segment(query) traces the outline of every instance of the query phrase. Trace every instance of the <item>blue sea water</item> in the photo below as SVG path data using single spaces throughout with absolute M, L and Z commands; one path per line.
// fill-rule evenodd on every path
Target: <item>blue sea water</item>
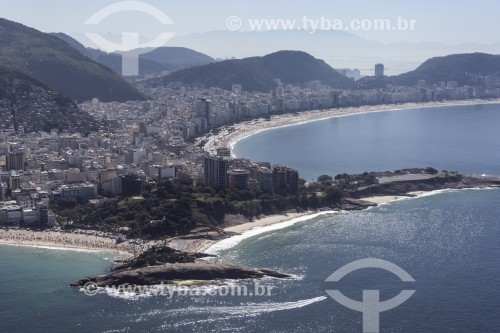
M 351 298 L 361 300 L 362 290 L 373 289 L 380 290 L 382 300 L 392 298 L 403 289 L 415 289 L 415 294 L 399 307 L 381 314 L 379 332 L 500 332 L 500 189 L 471 190 L 448 190 L 419 198 L 394 202 L 364 211 L 321 215 L 278 230 L 267 229 L 232 246 L 230 240 L 221 243 L 220 260 L 255 267 L 265 267 L 293 274 L 294 280 L 267 279 L 259 283 L 273 288 L 270 296 L 201 296 L 185 295 L 137 297 L 119 297 L 102 293 L 87 297 L 82 291 L 66 286 L 70 282 L 85 276 L 105 273 L 110 265 L 111 256 L 107 254 L 8 246 L 0 246 L 0 332 L 362 332 L 362 313 L 345 308 L 327 296 L 325 289 L 338 289 Z M 428 163 L 438 167 L 484 173 L 494 173 L 499 150 L 492 150 L 499 141 L 491 130 L 498 106 L 462 108 L 455 111 L 442 108 L 383 113 L 336 119 L 336 128 L 347 126 L 369 128 L 366 117 L 374 117 L 369 121 L 385 128 L 386 116 L 399 118 L 402 126 L 432 124 L 436 114 L 448 112 L 453 129 L 439 137 L 431 135 L 438 142 L 461 142 L 463 157 L 450 154 L 438 144 L 426 146 L 427 155 L 420 149 L 428 134 L 422 131 L 420 139 L 393 142 L 390 131 L 380 131 L 381 144 L 393 143 L 398 147 L 414 145 L 416 160 L 426 164 L 428 158 L 440 157 L 436 163 Z M 379 258 L 393 262 L 408 272 L 417 282 L 409 284 L 401 281 L 393 274 L 377 269 L 365 269 L 353 272 L 334 285 L 324 282 L 330 274 L 347 263 L 364 258 Z M 353 149 L 361 153 L 354 158 L 347 150 L 342 157 L 330 155 L 332 165 L 343 162 L 342 171 L 359 171 L 372 165 L 391 169 L 416 166 L 407 160 L 393 167 L 386 158 L 375 159 L 378 155 L 370 155 L 373 144 L 356 146 L 350 141 Z M 331 124 L 331 119 L 326 121 L 288 128 L 291 138 L 304 126 Z M 295 165 L 312 173 L 333 173 L 316 165 L 309 169 L 302 165 Z M 360 169 L 343 168 L 354 162 L 361 164 Z M 255 281 L 247 281 L 242 284 L 253 290 Z M 309 147 L 296 146 L 303 156 Z M 323 136 L 332 134 L 329 126 Z M 245 149 L 247 143 L 241 142 L 239 147 Z M 483 114 L 481 123 L 475 118 Z M 258 134 L 267 136 L 275 131 Z
M 341 173 L 361 173 L 367 171 L 391 171 L 402 168 L 425 167 L 432 166 L 439 170 L 458 171 L 465 173 L 479 173 L 500 174 L 500 104 L 423 108 L 363 114 L 311 122 L 304 124 L 265 131 L 241 140 L 234 146 L 234 155 L 249 158 L 253 161 L 269 161 L 289 166 L 299 170 L 300 176 L 308 181 L 324 174 L 335 175 Z

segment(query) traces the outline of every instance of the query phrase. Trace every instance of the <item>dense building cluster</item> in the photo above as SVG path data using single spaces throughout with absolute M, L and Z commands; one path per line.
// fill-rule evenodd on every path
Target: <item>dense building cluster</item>
M 27 85 L 19 80 L 12 80 L 8 87 L 0 85 L 0 132 L 15 134 L 20 134 L 41 131 L 49 131 L 54 128 L 62 131 L 66 130 L 74 132 L 88 132 L 97 130 L 100 124 L 86 113 L 80 111 L 72 101 L 68 100 L 57 93 L 34 85 Z
M 161 181 L 175 179 L 190 184 L 203 184 L 218 190 L 234 189 L 282 194 L 297 193 L 299 181 L 298 172 L 288 167 L 264 162 L 255 163 L 243 158 L 232 158 L 229 147 L 221 147 L 210 154 L 202 149 L 209 135 L 218 133 L 221 127 L 243 121 L 262 122 L 267 118 L 284 113 L 305 110 L 374 104 L 414 102 L 442 99 L 459 99 L 500 95 L 499 91 L 488 77 L 479 77 L 475 87 L 461 87 L 454 81 L 433 85 L 420 81 L 413 87 L 386 87 L 378 89 L 336 90 L 322 84 L 318 81 L 309 82 L 301 87 L 283 84 L 276 79 L 276 87 L 268 93 L 244 91 L 244 87 L 236 83 L 230 91 L 218 88 L 199 88 L 174 85 L 153 88 L 139 85 L 142 91 L 154 99 L 145 102 L 103 103 L 96 99 L 79 105 L 83 119 L 92 117 L 101 128 L 86 135 L 69 130 L 53 129 L 48 132 L 42 130 L 24 131 L 22 118 L 10 117 L 11 121 L 3 123 L 0 131 L 0 224 L 49 224 L 54 222 L 54 217 L 49 208 L 49 201 L 98 203 L 106 198 L 138 196 L 152 189 Z M 0 104 L 0 113 L 11 112 L 12 106 L 3 99 Z M 42 115 L 50 110 L 41 105 L 31 105 Z M 383 78 L 383 66 L 377 66 L 377 74 Z M 19 95 L 20 101 L 29 100 L 31 96 Z M 226 126 L 223 131 L 230 132 L 232 126 Z

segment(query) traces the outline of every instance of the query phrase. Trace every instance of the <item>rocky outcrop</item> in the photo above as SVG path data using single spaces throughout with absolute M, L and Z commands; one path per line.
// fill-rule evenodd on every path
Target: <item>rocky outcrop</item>
M 351 194 L 353 197 L 358 198 L 383 195 L 400 196 L 408 195 L 409 192 L 420 191 L 431 191 L 443 189 L 466 188 L 478 186 L 475 182 L 464 182 L 461 175 L 450 175 L 448 176 L 439 176 L 427 179 L 402 181 L 397 181 L 381 184 L 372 185 L 358 190 Z
M 195 263 L 179 263 L 151 266 L 130 270 L 122 270 L 113 272 L 107 275 L 103 275 L 81 279 L 70 284 L 75 287 L 83 286 L 88 283 L 94 283 L 98 287 L 125 285 L 157 285 L 174 280 L 209 280 L 232 279 L 241 279 L 262 278 L 267 276 L 278 278 L 291 278 L 289 275 L 265 269 L 252 269 L 234 265 L 218 264 L 203 262 L 197 262 Z
M 193 263 L 198 259 L 210 257 L 216 257 L 213 255 L 202 253 L 185 252 L 176 250 L 167 246 L 155 246 L 144 251 L 134 258 L 114 262 L 117 264 L 110 270 L 113 271 L 128 270 L 157 265 L 179 263 Z
M 367 201 L 359 199 L 347 198 L 343 198 L 338 205 L 338 208 L 342 210 L 362 210 L 368 208 L 368 207 L 377 206 L 377 204 Z
M 190 280 L 217 280 L 262 278 L 266 276 L 280 278 L 290 278 L 289 275 L 265 269 L 252 269 L 234 265 L 211 263 L 197 259 L 214 256 L 202 253 L 193 253 L 178 251 L 166 246 L 156 246 L 145 251 L 134 258 L 122 261 L 116 266 L 112 268 L 110 274 L 84 278 L 70 284 L 70 286 L 84 286 L 90 282 L 96 287 L 130 285 L 156 285 L 169 283 L 169 281 Z

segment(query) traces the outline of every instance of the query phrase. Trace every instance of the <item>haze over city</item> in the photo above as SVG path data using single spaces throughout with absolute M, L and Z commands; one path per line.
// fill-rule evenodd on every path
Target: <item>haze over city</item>
M 150 41 L 166 30 L 176 35 L 165 46 L 182 46 L 192 48 L 216 58 L 245 57 L 262 55 L 284 49 L 297 49 L 296 45 L 302 45 L 301 50 L 323 59 L 336 68 L 359 68 L 364 75 L 372 74 L 373 63 L 385 61 L 387 74 L 397 74 L 414 69 L 427 58 L 454 53 L 477 52 L 500 53 L 500 41 L 496 32 L 500 29 L 496 14 L 500 4 L 493 0 L 483 0 L 472 3 L 449 1 L 312 1 L 305 3 L 292 3 L 282 0 L 270 2 L 260 0 L 249 2 L 225 1 L 209 2 L 198 0 L 190 2 L 189 7 L 178 1 L 144 1 L 168 15 L 175 24 L 163 25 L 147 14 L 135 12 L 117 13 L 105 19 L 97 26 L 85 25 L 86 20 L 105 6 L 116 3 L 112 0 L 100 1 L 94 0 L 83 2 L 23 0 L 0 5 L 3 17 L 31 26 L 45 32 L 63 32 L 77 39 L 84 45 L 99 48 L 85 36 L 85 32 L 98 32 L 110 40 L 120 41 L 123 32 L 139 32 L 142 41 Z M 399 18 L 416 21 L 414 30 L 396 31 L 383 31 L 371 29 L 342 32 L 336 31 L 317 31 L 313 34 L 295 30 L 266 32 L 273 35 L 267 38 L 262 37 L 263 32 L 248 34 L 252 29 L 247 20 L 260 19 L 280 19 L 301 21 L 305 18 L 316 20 L 340 20 L 347 24 L 353 20 L 390 20 L 394 22 Z M 229 30 L 226 24 L 228 17 L 240 17 L 242 24 L 238 35 Z M 362 48 L 371 48 L 370 54 L 362 53 Z M 272 44 L 263 41 L 273 39 Z

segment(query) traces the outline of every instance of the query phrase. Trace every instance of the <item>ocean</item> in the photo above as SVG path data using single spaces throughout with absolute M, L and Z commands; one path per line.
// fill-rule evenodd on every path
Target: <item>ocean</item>
M 500 189 L 439 190 L 418 198 L 401 200 L 359 212 L 328 213 L 264 228 L 246 237 L 225 240 L 210 250 L 221 257 L 217 260 L 255 267 L 264 267 L 292 274 L 294 278 L 289 280 L 267 279 L 260 281 L 231 282 L 230 286 L 210 287 L 211 294 L 195 295 L 180 291 L 171 294 L 142 296 L 102 292 L 89 297 L 80 290 L 68 287 L 68 283 L 86 276 L 106 273 L 113 258 L 111 254 L 10 246 L 0 246 L 0 332 L 362 332 L 362 314 L 336 303 L 325 290 L 337 289 L 350 298 L 361 301 L 363 290 L 379 290 L 381 301 L 391 299 L 404 289 L 416 290 L 414 295 L 401 305 L 380 314 L 380 332 L 498 332 L 500 325 L 500 200 Z M 499 174 L 498 134 L 492 132 L 499 119 L 499 106 L 490 105 L 386 112 L 327 120 L 263 132 L 240 142 L 236 147 L 237 155 L 254 158 L 265 151 L 274 163 L 290 164 L 308 176 L 370 170 L 392 170 L 397 168 L 432 165 L 436 167 L 475 173 Z M 402 282 L 396 275 L 380 269 L 366 268 L 351 272 L 336 283 L 324 282 L 333 272 L 353 261 L 366 258 L 384 259 L 400 267 L 413 277 L 415 282 Z M 282 150 L 289 150 L 292 145 L 296 156 L 317 158 L 316 162 L 292 157 L 281 162 Z M 252 146 L 263 137 L 280 138 L 281 145 Z M 228 289 L 244 287 L 251 292 L 232 296 Z M 318 150 L 314 153 L 309 151 L 319 137 Z M 262 286 L 271 292 L 262 295 Z
M 500 174 L 500 139 L 498 127 L 500 123 L 500 104 L 422 108 L 370 113 L 328 119 L 264 131 L 236 142 L 233 153 L 237 156 L 249 158 L 253 161 L 269 161 L 273 164 L 283 164 L 299 170 L 300 176 L 308 181 L 315 180 L 318 176 L 326 174 L 333 176 L 340 173 L 362 173 L 366 171 L 392 171 L 403 168 L 424 167 L 431 166 L 439 170 L 458 171 L 465 173 L 477 173 Z

